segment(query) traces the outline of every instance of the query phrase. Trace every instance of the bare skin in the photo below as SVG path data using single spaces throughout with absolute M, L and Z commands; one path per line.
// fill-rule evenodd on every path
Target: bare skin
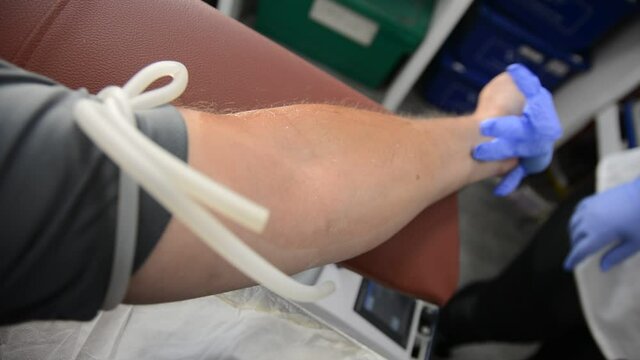
M 420 121 L 387 114 L 323 104 L 304 104 L 225 115 L 219 115 L 184 109 L 180 110 L 186 123 L 189 137 L 189 163 L 193 167 L 269 208 L 271 212 L 270 220 L 263 234 L 254 234 L 227 222 L 229 227 L 253 248 L 285 272 L 292 273 L 323 264 L 340 261 L 361 254 L 390 238 L 430 204 L 468 184 L 489 177 L 503 174 L 515 166 L 516 160 L 480 164 L 470 157 L 471 148 L 485 140 L 479 133 L 479 123 L 486 118 L 521 113 L 524 99 L 507 74 L 500 74 L 481 93 L 478 107 L 473 115 Z M 132 277 L 126 302 L 149 303 L 184 299 L 218 293 L 254 284 L 200 241 L 176 219 L 172 219 L 158 244 L 145 263 Z

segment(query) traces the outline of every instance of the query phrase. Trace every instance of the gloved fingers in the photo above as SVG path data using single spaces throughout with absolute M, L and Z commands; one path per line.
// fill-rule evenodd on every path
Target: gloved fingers
M 492 118 L 483 121 L 480 125 L 480 131 L 482 135 L 490 137 L 516 139 L 525 139 L 530 136 L 531 129 L 528 126 L 525 118 L 521 116 L 504 116 L 500 117 Z
M 499 138 L 477 145 L 474 149 L 472 155 L 474 159 L 481 161 L 495 161 L 518 157 L 516 153 L 515 154 L 516 149 L 513 143 L 505 139 L 499 139 Z
M 565 260 L 564 265 L 565 270 L 572 270 L 581 262 L 587 257 L 591 255 L 606 245 L 608 238 L 603 242 L 601 238 L 587 235 L 584 239 L 581 240 L 574 246 Z
M 528 101 L 532 97 L 538 94 L 539 91 L 542 87 L 540 82 L 537 76 L 533 74 L 530 70 L 523 65 L 518 63 L 508 65 L 507 71 L 518 88 L 523 94 Z
M 592 201 L 592 200 L 595 195 L 592 195 L 582 200 L 577 206 L 574 212 L 574 214 L 581 213 L 587 208 Z
M 639 246 L 637 243 L 629 241 L 624 241 L 619 245 L 608 251 L 602 258 L 600 264 L 602 271 L 607 271 L 633 255 L 639 250 Z
M 551 94 L 545 89 L 542 87 L 535 99 L 528 99 L 523 110 L 523 116 L 528 122 L 534 130 L 533 130 L 538 137 L 549 140 L 554 141 L 561 137 L 562 133 L 562 127 L 555 108 Z
M 574 212 L 570 220 L 569 227 L 569 232 L 572 246 L 576 246 L 580 242 L 585 239 L 588 232 L 582 225 L 583 223 L 583 218 L 579 212 Z
M 575 234 L 577 235 L 578 227 L 582 222 L 582 218 L 581 213 L 579 210 L 575 210 L 570 220 L 569 227 L 570 232 L 572 236 Z
M 580 229 L 578 231 L 574 232 L 571 233 L 571 245 L 574 247 L 585 240 L 587 238 L 588 232 L 584 230 Z
M 530 157 L 525 157 L 520 160 L 521 164 L 525 170 L 527 174 L 532 174 L 541 172 L 547 168 L 551 162 L 552 158 L 552 152 L 553 151 L 549 150 L 542 155 Z M 544 149 L 539 151 L 545 151 Z
M 505 196 L 509 194 L 515 190 L 518 186 L 526 174 L 522 166 L 518 165 L 518 166 L 506 175 L 499 184 L 494 191 L 495 196 Z
M 526 158 L 541 157 L 548 158 L 549 162 L 551 160 L 553 149 L 553 143 L 548 141 L 529 141 L 527 142 L 513 142 L 515 149 L 515 153 L 517 156 Z

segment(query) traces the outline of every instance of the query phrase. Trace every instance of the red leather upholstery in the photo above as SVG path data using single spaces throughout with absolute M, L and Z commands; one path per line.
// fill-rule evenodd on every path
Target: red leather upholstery
M 378 105 L 257 33 L 239 23 L 220 14 L 201 1 L 146 0 L 3 0 L 0 4 L 0 56 L 20 66 L 55 79 L 72 88 L 86 87 L 93 93 L 110 84 L 122 84 L 143 66 L 154 61 L 170 59 L 184 63 L 190 71 L 190 85 L 178 102 L 190 105 L 205 105 L 219 112 L 235 111 L 302 102 L 329 102 L 380 110 Z M 451 196 L 425 211 L 390 241 L 368 253 L 347 262 L 348 266 L 393 287 L 440 304 L 451 295 L 457 285 L 458 269 L 458 234 L 455 196 Z
M 425 210 L 399 232 L 386 242 L 369 252 L 344 262 L 347 267 L 365 276 L 372 278 L 385 285 L 440 305 L 445 303 L 452 295 L 457 286 L 459 273 L 459 250 L 458 213 L 456 196 L 452 195 L 434 204 Z
M 202 103 L 209 104 L 218 111 L 245 110 L 303 101 L 337 102 L 373 108 L 377 105 L 304 61 L 233 20 L 223 16 L 201 1 L 154 1 L 134 0 L 130 1 L 62 0 L 4 0 L 0 13 L 1 55 L 15 64 L 51 77 L 72 88 L 85 87 L 94 93 L 108 84 L 122 84 L 143 66 L 155 61 L 167 59 L 180 61 L 186 65 L 190 74 L 189 87 L 180 100 L 187 104 Z

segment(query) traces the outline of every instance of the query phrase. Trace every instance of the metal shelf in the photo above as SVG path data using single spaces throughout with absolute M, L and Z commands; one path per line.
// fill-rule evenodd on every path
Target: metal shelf
M 605 43 L 595 50 L 592 60 L 592 68 L 587 72 L 574 77 L 554 93 L 554 99 L 559 115 L 564 127 L 565 132 L 560 142 L 564 142 L 580 130 L 603 109 L 617 102 L 640 85 L 640 21 L 636 21 L 621 29 Z
M 386 93 L 382 103 L 384 107 L 395 112 L 439 50 L 474 0 L 440 0 L 436 2 L 431 24 L 423 41 L 392 82 Z

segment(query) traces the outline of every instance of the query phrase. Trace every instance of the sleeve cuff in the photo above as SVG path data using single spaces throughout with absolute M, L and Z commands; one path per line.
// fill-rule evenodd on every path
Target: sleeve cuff
M 181 115 L 175 107 L 168 105 L 162 107 L 136 112 L 138 128 L 147 136 L 156 143 L 180 159 L 186 162 L 188 158 L 188 138 L 186 126 Z M 153 249 L 163 233 L 171 217 L 170 213 L 142 188 L 140 194 L 140 207 L 137 244 L 134 260 L 133 272 L 140 268 Z

